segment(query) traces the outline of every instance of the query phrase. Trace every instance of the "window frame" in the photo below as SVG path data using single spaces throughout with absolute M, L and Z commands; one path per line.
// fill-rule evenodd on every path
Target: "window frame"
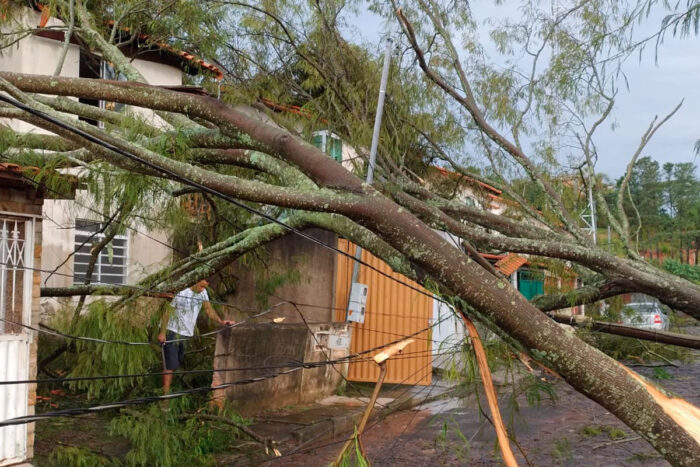
M 91 280 L 91 284 L 114 285 L 126 285 L 128 281 L 130 249 L 129 235 L 116 234 L 110 243 L 112 243 L 116 240 L 124 242 L 124 254 L 116 256 L 123 259 L 123 265 L 114 265 L 113 263 L 103 262 L 103 256 L 107 254 L 107 246 L 98 256 Z M 77 273 L 77 265 L 88 267 L 89 261 L 90 253 L 81 253 L 76 249 L 83 244 L 84 239 L 78 240 L 78 236 L 81 235 L 91 240 L 82 247 L 90 247 L 94 241 L 99 241 L 105 238 L 104 232 L 95 233 L 95 232 L 78 226 L 79 221 L 96 224 L 96 231 L 100 231 L 103 226 L 103 222 L 94 220 L 80 218 L 76 218 L 74 224 L 73 247 L 73 285 L 79 285 L 84 284 L 85 276 Z M 121 275 L 101 271 L 103 267 L 121 267 L 123 271 Z M 120 282 L 103 282 L 103 276 L 114 277 L 121 277 Z M 77 261 L 80 256 L 87 255 L 87 262 Z M 112 258 L 116 257 L 113 253 Z
M 315 138 L 320 136 L 321 140 L 320 142 L 320 146 L 315 146 L 326 154 L 335 161 L 339 163 L 343 163 L 343 140 L 339 136 L 328 130 L 322 130 L 318 131 L 312 132 L 312 140 L 311 142 L 315 147 L 314 140 Z M 332 140 L 336 140 L 340 145 L 340 151 L 339 158 L 334 157 L 330 152 L 331 144 L 328 143 L 334 141 Z

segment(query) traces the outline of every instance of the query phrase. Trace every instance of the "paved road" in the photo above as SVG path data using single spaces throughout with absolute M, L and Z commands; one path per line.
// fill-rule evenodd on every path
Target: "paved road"
M 519 443 L 532 465 L 613 466 L 667 466 L 667 462 L 659 457 L 647 442 L 640 439 L 613 416 L 595 403 L 579 394 L 564 382 L 559 381 L 555 385 L 558 400 L 554 405 L 544 399 L 539 407 L 529 407 L 525 396 L 517 397 L 519 411 L 514 411 L 508 402 L 509 390 L 504 389 L 499 392 L 504 417 L 510 417 Z M 480 415 L 473 396 L 465 402 L 455 399 L 438 401 L 412 411 L 398 413 L 376 424 L 366 431 L 363 444 L 373 466 L 419 465 L 472 465 L 477 466 L 500 465 L 499 457 L 495 450 L 495 435 L 491 426 Z M 670 391 L 684 397 L 694 404 L 700 407 L 700 361 L 677 368 L 664 367 L 671 379 L 654 380 Z M 281 459 L 273 464 L 284 465 L 328 465 L 335 457 L 341 445 L 337 443 L 307 453 Z M 652 368 L 635 368 L 650 378 L 654 372 Z M 517 454 L 522 465 L 526 465 L 521 454 Z

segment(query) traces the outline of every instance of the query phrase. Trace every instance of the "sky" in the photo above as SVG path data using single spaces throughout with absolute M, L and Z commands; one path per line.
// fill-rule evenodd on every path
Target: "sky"
M 652 43 L 641 55 L 631 56 L 623 66 L 623 70 L 628 80 L 628 88 L 620 86 L 614 112 L 596 134 L 595 142 L 598 149 L 599 158 L 596 169 L 614 179 L 623 175 L 630 159 L 638 147 L 642 135 L 657 114 L 660 120 L 684 98 L 683 105 L 673 118 L 660 128 L 640 156 L 650 156 L 662 165 L 666 162 L 689 162 L 700 163 L 693 150 L 694 144 L 700 137 L 700 36 L 692 35 L 681 39 L 668 33 L 663 43 L 658 46 L 658 56 Z M 382 52 L 381 39 L 389 26 L 371 13 L 360 13 L 351 24 L 356 40 L 377 44 L 377 56 Z M 489 27 L 486 23 L 489 18 L 500 18 L 517 15 L 517 2 L 504 2 L 508 5 L 496 6 L 493 1 L 471 1 L 472 11 L 485 35 Z M 665 13 L 659 11 L 645 23 L 637 26 L 636 35 L 640 38 L 651 34 L 657 30 Z

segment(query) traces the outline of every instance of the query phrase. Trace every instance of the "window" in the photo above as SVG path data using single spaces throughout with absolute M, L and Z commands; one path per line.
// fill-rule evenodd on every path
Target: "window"
M 31 244 L 27 242 L 27 235 L 32 223 L 21 219 L 2 216 L 0 220 L 0 318 L 6 319 L 15 323 L 22 323 L 26 296 L 25 289 L 31 286 L 31 265 L 31 251 L 25 251 L 31 248 Z M 5 333 L 18 334 L 22 332 L 22 328 L 17 325 L 0 320 L 0 334 Z
M 121 73 L 117 73 L 111 64 L 94 55 L 83 52 L 81 52 L 79 66 L 79 77 L 83 78 L 112 80 L 125 81 L 126 79 Z M 91 99 L 80 98 L 79 102 L 106 110 L 115 111 L 120 111 L 125 108 L 124 104 Z M 79 119 L 96 126 L 103 127 L 103 123 L 84 117 L 79 117 Z
M 323 131 L 315 132 L 312 136 L 312 144 L 330 156 L 335 160 L 342 163 L 342 141 L 339 137 L 328 131 Z
M 91 283 L 114 284 L 126 284 L 127 244 L 127 236 L 117 235 L 112 240 L 99 254 L 91 279 Z M 88 265 L 91 257 L 91 250 L 93 242 L 99 242 L 105 238 L 102 231 L 104 224 L 97 221 L 81 219 L 76 219 L 74 250 L 74 284 L 80 284 L 84 283 Z

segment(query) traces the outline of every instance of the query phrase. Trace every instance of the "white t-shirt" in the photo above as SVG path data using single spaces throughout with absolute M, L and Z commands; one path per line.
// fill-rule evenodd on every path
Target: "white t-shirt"
M 171 305 L 175 311 L 168 321 L 167 329 L 184 336 L 193 336 L 197 318 L 202 306 L 202 301 L 210 301 L 206 289 L 199 293 L 195 293 L 191 288 L 186 288 L 178 293 L 171 302 Z

